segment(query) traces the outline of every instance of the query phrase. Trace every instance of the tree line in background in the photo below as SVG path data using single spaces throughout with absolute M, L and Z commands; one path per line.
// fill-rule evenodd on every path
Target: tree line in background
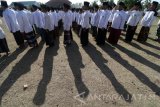
M 133 6 L 136 2 L 142 2 L 142 3 L 143 4 L 143 8 L 147 8 L 147 7 L 151 2 L 151 0 L 147 0 L 143 1 L 143 2 L 141 1 L 143 0 L 118 0 L 124 2 L 125 3 L 127 8 L 129 9 L 133 7 Z M 98 4 L 98 2 L 101 2 L 102 3 L 107 1 L 111 3 L 115 3 L 114 0 L 95 0 L 90 4 L 93 6 Z M 84 4 L 82 3 L 77 3 L 72 5 L 74 7 L 80 7 Z M 159 8 L 160 10 L 160 6 L 159 4 Z

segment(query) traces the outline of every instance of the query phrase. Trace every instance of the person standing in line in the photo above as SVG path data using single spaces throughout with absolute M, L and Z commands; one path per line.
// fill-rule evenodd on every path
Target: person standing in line
M 97 22 L 99 21 L 99 14 L 98 13 L 99 7 L 100 6 L 96 5 L 92 8 L 94 8 L 94 13 L 93 11 L 91 20 L 92 30 L 92 35 L 96 40 L 97 34 L 97 24 L 98 26 Z
M 44 14 L 40 11 L 36 5 L 32 5 L 32 12 L 33 10 L 32 15 L 32 20 L 31 18 L 32 22 L 33 25 L 31 26 L 34 26 L 36 30 L 36 31 L 41 37 L 42 41 L 45 41 L 45 38 L 46 34 L 45 36 L 44 23 Z
M 73 15 L 71 11 L 70 10 L 70 5 L 68 4 L 64 4 L 63 7 L 64 12 L 62 20 L 63 24 L 64 34 L 64 44 L 67 45 L 71 45 L 71 39 L 72 41 L 71 33 L 72 21 L 74 20 L 70 17 Z
M 52 20 L 50 11 L 49 7 L 45 6 L 47 5 L 42 4 L 41 6 L 43 14 L 44 14 L 44 25 L 45 33 L 44 31 L 45 35 L 45 39 L 44 37 L 47 46 L 52 47 L 54 46 L 53 29 L 52 21 L 50 20 Z
M 27 43 L 28 43 L 30 47 L 37 47 L 38 45 L 36 38 L 36 37 L 33 32 L 33 29 L 27 16 L 27 14 L 24 9 L 24 5 L 23 5 L 19 3 L 20 4 L 17 4 L 18 9 L 17 13 L 17 17 L 18 23 L 20 27 L 20 31 L 23 35 L 24 33 L 25 39 L 26 37 Z
M 80 36 L 81 28 L 81 23 L 83 10 L 81 9 L 80 8 L 78 17 L 78 21 L 77 25 L 78 23 L 77 32 L 78 36 Z
M 101 13 L 99 22 L 98 27 L 98 34 L 96 39 L 97 45 L 104 45 L 105 43 L 107 31 L 107 27 L 110 15 L 110 11 L 108 9 L 109 5 L 108 2 L 103 2 L 103 5 L 102 9 L 103 9 Z
M 156 18 L 158 14 L 156 8 L 157 10 L 158 4 L 158 2 L 154 1 L 153 1 L 151 6 L 150 7 L 148 11 L 147 10 L 144 16 L 141 21 L 141 23 L 142 27 L 138 36 L 137 41 L 142 42 L 146 42 L 147 41 L 150 29 L 151 26 L 153 22 Z
M 7 57 L 9 53 L 9 50 L 7 42 L 5 36 L 5 34 L 2 28 L 0 26 L 0 53 L 5 53 L 6 53 Z M 1 57 L 1 54 L 0 55 Z
M 84 4 L 83 8 L 84 12 L 82 13 L 81 28 L 80 38 L 82 46 L 87 46 L 89 42 L 88 38 L 90 37 L 88 37 L 89 35 L 90 22 L 91 14 L 89 10 L 89 5 L 90 3 L 85 1 Z
M 127 22 L 128 27 L 127 30 L 125 40 L 127 42 L 131 42 L 133 38 L 138 24 L 142 17 L 140 9 L 141 11 L 142 7 L 142 6 L 140 2 L 136 2 L 138 3 L 135 3 L 133 8 L 129 11 L 128 10 L 128 14 L 130 14 L 130 16 Z
M 110 34 L 108 38 L 108 42 L 113 45 L 117 45 L 119 39 L 121 34 L 121 32 L 124 28 L 125 20 L 126 22 L 126 16 L 127 18 L 125 11 L 124 10 L 125 4 L 123 2 L 119 2 L 117 6 L 118 9 L 114 14 L 112 21 L 111 29 Z
M 8 6 L 7 2 L 5 1 L 1 1 L 1 8 L 3 11 L 3 17 L 7 26 L 9 30 L 14 36 L 14 38 L 16 42 L 20 49 L 24 48 L 25 47 L 24 43 L 24 39 L 22 34 L 20 32 L 20 27 L 17 20 L 15 11 L 13 9 L 9 9 Z

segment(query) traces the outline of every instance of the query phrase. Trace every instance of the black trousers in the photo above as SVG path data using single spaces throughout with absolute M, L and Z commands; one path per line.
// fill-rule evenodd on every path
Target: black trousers
M 89 29 L 82 28 L 81 31 L 80 37 L 81 41 L 81 44 L 84 46 L 88 45 L 89 40 L 88 42 Z
M 146 42 L 147 41 L 150 29 L 149 27 L 145 27 L 143 25 L 138 36 L 137 41 L 144 42 Z
M 96 39 L 97 45 L 104 45 L 105 43 L 107 31 L 107 29 L 102 29 L 98 28 L 98 34 Z
M 18 32 L 13 33 L 15 40 L 18 46 L 24 45 L 24 38 L 20 31 L 16 31 Z
M 0 53 L 9 52 L 8 44 L 7 43 L 6 38 L 2 39 L 0 39 Z
M 134 36 L 136 30 L 136 26 L 132 26 L 128 25 L 127 32 L 126 33 L 126 37 L 125 39 L 127 42 L 131 42 Z
M 96 38 L 97 36 L 97 27 L 96 26 L 92 26 L 92 36 Z
M 45 30 L 44 34 L 45 32 L 45 41 L 47 46 L 53 46 L 54 44 L 54 42 L 53 31 L 51 31 Z

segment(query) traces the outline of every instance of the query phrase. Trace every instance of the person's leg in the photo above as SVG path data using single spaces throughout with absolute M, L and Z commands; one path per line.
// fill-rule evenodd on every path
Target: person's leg
M 19 47 L 20 48 L 24 48 L 25 47 L 24 43 L 24 39 L 23 36 L 20 31 L 18 31 L 14 33 L 13 34 L 16 42 Z

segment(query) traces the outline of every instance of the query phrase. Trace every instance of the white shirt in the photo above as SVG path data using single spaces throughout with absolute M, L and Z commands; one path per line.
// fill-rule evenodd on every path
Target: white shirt
M 82 13 L 79 13 L 78 18 L 78 25 L 81 25 L 82 17 Z
M 33 31 L 33 29 L 31 25 L 27 16 L 27 13 L 23 10 L 21 11 L 17 11 L 17 17 L 18 23 L 20 27 L 20 32 L 21 32 L 24 33 L 22 32 L 28 33 Z
M 154 15 L 156 13 L 153 11 L 146 11 L 145 15 L 144 16 L 141 21 L 141 25 L 145 27 L 151 27 L 151 26 L 153 22 L 156 18 Z
M 37 25 L 35 26 L 39 28 L 44 28 L 44 19 L 43 21 L 44 18 L 43 13 L 39 10 L 35 10 L 37 11 L 33 12 L 32 16 L 33 14 L 32 19 L 33 17 L 32 21 L 33 19 L 33 24 Z
M 50 12 L 51 23 L 53 31 L 55 29 L 55 25 L 56 21 L 57 21 L 55 12 Z
M 92 25 L 98 27 L 99 22 L 101 13 L 103 12 L 101 11 L 97 11 L 95 16 L 94 25 Z
M 58 27 L 58 23 L 59 19 L 58 21 L 58 15 L 56 11 L 52 12 L 52 14 L 54 18 L 54 23 L 55 27 Z
M 94 26 L 96 26 L 94 24 L 96 13 L 91 13 L 91 25 Z
M 103 28 L 106 29 L 108 24 L 109 18 L 111 13 L 107 10 L 103 10 L 100 16 L 99 25 L 98 23 L 98 28 L 102 28 L 101 29 Z
M 77 11 L 75 16 L 76 20 L 76 24 L 77 22 L 78 24 L 79 14 Z
M 76 18 L 76 12 L 72 12 L 72 21 L 74 22 Z
M 127 24 L 131 26 L 137 26 L 138 22 L 141 20 L 142 16 L 141 12 L 139 11 L 134 10 L 130 12 L 129 11 L 130 17 L 128 19 Z
M 64 12 L 65 11 L 60 11 L 62 10 L 58 11 L 58 20 L 61 20 L 63 18 Z
M 0 26 L 0 39 L 4 39 L 5 38 L 5 34 L 2 28 Z
M 66 12 L 64 12 L 62 20 L 63 22 L 63 27 L 65 31 L 70 31 L 72 25 L 72 21 L 73 21 L 71 17 L 72 16 L 72 12 L 70 11 Z
M 109 18 L 109 22 L 112 22 L 114 14 L 115 14 L 116 10 L 111 10 L 111 13 Z
M 4 20 L 7 26 L 11 33 L 12 32 L 14 33 L 20 30 L 16 16 L 16 14 L 14 10 L 8 8 L 4 10 L 3 15 Z
M 33 25 L 33 19 L 32 21 L 33 17 L 32 19 L 32 13 L 28 10 L 24 9 L 24 10 L 26 13 L 28 18 L 31 25 Z
M 82 17 L 81 24 L 82 28 L 86 28 L 86 29 L 90 28 L 90 23 L 91 13 L 89 11 L 85 11 L 82 15 Z
M 44 29 L 51 31 L 53 30 L 53 27 L 51 19 L 51 13 L 49 12 L 45 13 L 44 14 Z
M 125 11 L 121 10 L 122 11 L 117 10 L 114 14 L 111 27 L 115 29 L 119 29 L 123 30 L 124 29 L 124 25 L 126 20 L 126 16 L 127 18 Z

